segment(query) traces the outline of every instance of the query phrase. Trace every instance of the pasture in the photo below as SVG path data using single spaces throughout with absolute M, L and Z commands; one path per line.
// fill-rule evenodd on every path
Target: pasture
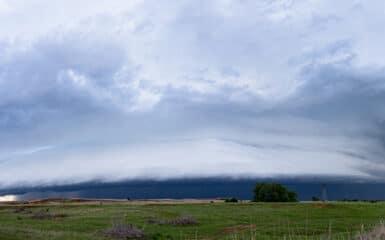
M 65 200 L 41 203 L 5 204 L 0 206 L 0 240 L 23 240 L 27 239 L 52 240 L 68 240 L 77 239 L 88 240 L 115 239 L 108 231 L 117 226 L 130 226 L 141 231 L 144 235 L 139 238 L 146 239 L 292 239 L 351 239 L 358 234 L 365 232 L 380 224 L 385 216 L 385 203 L 353 202 L 346 203 L 340 202 L 323 203 L 319 202 L 287 203 L 254 203 L 250 202 L 226 203 L 220 201 L 192 202 L 168 202 L 102 201 L 84 202 L 78 203 Z

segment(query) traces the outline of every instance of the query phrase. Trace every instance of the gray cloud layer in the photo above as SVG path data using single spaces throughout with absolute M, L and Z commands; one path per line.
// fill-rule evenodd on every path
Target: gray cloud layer
M 208 176 L 259 177 L 312 175 L 322 176 L 355 177 L 359 179 L 380 180 L 385 169 L 383 158 L 385 151 L 384 128 L 385 72 L 383 55 L 381 26 L 385 21 L 380 10 L 383 2 L 333 1 L 147 1 L 83 2 L 79 5 L 72 1 L 0 1 L 0 20 L 4 26 L 0 33 L 0 187 L 22 184 L 27 185 L 85 181 L 95 179 L 114 180 L 140 178 L 166 178 Z M 37 7 L 43 9 L 40 17 L 36 18 Z

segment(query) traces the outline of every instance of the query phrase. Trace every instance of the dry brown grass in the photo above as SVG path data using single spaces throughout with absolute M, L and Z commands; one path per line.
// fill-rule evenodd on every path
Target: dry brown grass
M 147 222 L 147 223 L 152 224 L 165 225 L 184 226 L 193 225 L 197 225 L 198 223 L 198 222 L 194 217 L 190 216 L 181 216 L 171 220 L 168 220 L 156 219 L 150 218 Z
M 141 239 L 145 237 L 145 235 L 144 231 L 130 224 L 118 223 L 114 223 L 112 227 L 109 229 L 103 232 L 104 236 L 109 238 L 126 239 Z
M 375 227 L 369 232 L 360 234 L 354 238 L 352 239 L 355 240 L 385 240 L 385 225 L 383 224 L 381 224 Z
M 241 225 L 229 227 L 224 228 L 223 231 L 225 233 L 235 233 L 243 231 L 248 229 L 252 229 L 256 227 L 256 224 L 250 224 L 246 225 Z
M 50 213 L 50 212 L 46 210 L 44 211 L 33 212 L 31 216 L 32 219 L 37 219 L 41 220 L 46 219 L 63 218 L 69 216 L 66 214 L 60 214 Z

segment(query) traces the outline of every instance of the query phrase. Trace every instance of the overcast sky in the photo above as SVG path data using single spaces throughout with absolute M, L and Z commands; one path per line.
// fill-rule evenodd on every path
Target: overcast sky
M 142 178 L 161 179 L 185 177 L 282 177 L 325 176 L 355 178 L 369 181 L 385 179 L 385 31 L 385 2 L 381 0 L 366 1 L 352 0 L 297 0 L 153 0 L 99 0 L 0 0 L 0 187 L 81 182 L 97 179 L 107 181 Z

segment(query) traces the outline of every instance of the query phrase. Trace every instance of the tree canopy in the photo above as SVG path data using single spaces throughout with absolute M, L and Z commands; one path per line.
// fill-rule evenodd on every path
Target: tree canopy
M 288 190 L 287 188 L 280 184 L 276 183 L 258 183 L 255 185 L 254 192 L 254 197 L 253 201 L 258 202 L 296 202 L 297 200 L 297 194 L 293 191 Z

